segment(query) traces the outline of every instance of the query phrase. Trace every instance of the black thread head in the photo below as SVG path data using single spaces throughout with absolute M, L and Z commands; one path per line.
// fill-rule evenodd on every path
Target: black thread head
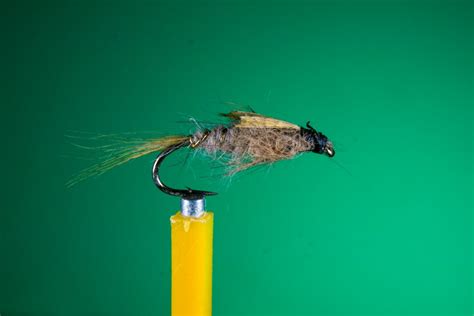
M 333 157 L 335 155 L 335 151 L 332 142 L 322 133 L 317 131 L 311 126 L 309 120 L 306 124 L 307 128 L 301 128 L 303 136 L 307 137 L 308 140 L 312 143 L 312 147 L 311 151 L 320 154 L 324 154 L 329 157 Z

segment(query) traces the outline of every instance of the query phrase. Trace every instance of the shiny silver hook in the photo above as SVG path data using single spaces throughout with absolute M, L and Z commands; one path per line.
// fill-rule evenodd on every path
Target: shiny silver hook
M 156 186 L 163 192 L 170 195 L 174 196 L 178 196 L 185 200 L 197 200 L 202 199 L 206 196 L 212 195 L 216 195 L 218 193 L 208 191 L 194 190 L 190 188 L 184 189 L 176 189 L 169 187 L 162 182 L 159 176 L 159 169 L 161 164 L 168 155 L 181 148 L 190 145 L 190 140 L 188 140 L 183 142 L 169 147 L 162 151 L 157 157 L 153 165 L 152 170 L 152 178 Z

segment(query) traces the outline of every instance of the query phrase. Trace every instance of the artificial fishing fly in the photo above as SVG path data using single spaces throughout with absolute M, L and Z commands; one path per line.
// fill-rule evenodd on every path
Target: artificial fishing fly
M 189 194 L 192 190 L 180 190 L 184 192 L 174 193 L 170 190 L 181 191 L 166 187 L 160 180 L 158 176 L 158 166 L 167 155 L 180 148 L 187 147 L 193 150 L 199 150 L 209 155 L 213 160 L 222 160 L 228 168 L 228 176 L 255 166 L 272 163 L 281 160 L 290 159 L 303 152 L 312 152 L 325 155 L 332 158 L 335 154 L 332 142 L 323 134 L 312 127 L 309 122 L 303 127 L 287 122 L 252 112 L 234 111 L 221 115 L 228 119 L 228 123 L 215 126 L 211 129 L 199 129 L 191 135 L 178 135 L 146 140 L 133 139 L 115 149 L 111 150 L 107 158 L 97 164 L 85 169 L 68 182 L 67 186 L 71 186 L 92 176 L 99 175 L 130 160 L 155 152 L 161 152 L 154 166 L 154 180 L 158 187 L 164 192 L 175 195 Z M 211 192 L 197 191 L 205 194 Z

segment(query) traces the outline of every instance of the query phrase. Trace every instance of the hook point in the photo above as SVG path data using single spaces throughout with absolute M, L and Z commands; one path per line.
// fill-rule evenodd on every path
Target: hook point
M 190 145 L 190 141 L 187 140 L 183 142 L 175 145 L 170 146 L 161 152 L 157 157 L 153 165 L 152 172 L 152 177 L 155 184 L 161 191 L 167 194 L 174 196 L 179 196 L 184 199 L 191 200 L 203 199 L 205 196 L 216 195 L 218 193 L 209 191 L 194 190 L 187 186 L 186 189 L 176 189 L 169 187 L 162 182 L 159 176 L 159 169 L 161 164 L 168 155 L 179 149 L 188 145 Z

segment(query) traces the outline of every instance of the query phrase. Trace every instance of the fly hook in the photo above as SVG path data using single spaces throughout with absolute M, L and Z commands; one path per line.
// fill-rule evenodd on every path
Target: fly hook
M 211 129 L 204 129 L 200 127 L 191 135 L 172 135 L 148 139 L 133 139 L 129 141 L 120 137 L 112 136 L 113 144 L 99 147 L 99 149 L 104 149 L 107 155 L 106 159 L 83 170 L 68 182 L 69 187 L 92 176 L 96 176 L 136 158 L 155 152 L 160 152 L 153 165 L 152 174 L 153 181 L 160 190 L 167 194 L 180 197 L 186 201 L 193 201 L 204 200 L 204 196 L 217 194 L 213 192 L 185 189 L 176 189 L 166 186 L 161 180 L 159 174 L 159 166 L 168 155 L 177 150 L 184 147 L 207 154 L 212 159 L 219 160 L 228 168 L 226 175 L 230 176 L 255 166 L 270 164 L 281 160 L 290 159 L 304 152 L 311 152 L 331 157 L 335 155 L 334 145 L 321 131 L 317 130 L 308 122 L 305 127 L 253 112 L 233 111 L 228 113 L 220 114 L 229 120 L 226 124 L 217 124 Z
M 191 140 L 187 138 L 187 140 L 177 144 L 170 146 L 162 151 L 157 157 L 153 165 L 152 170 L 152 177 L 155 184 L 161 191 L 167 194 L 174 196 L 178 196 L 185 200 L 200 200 L 207 196 L 211 195 L 215 195 L 218 193 L 208 191 L 194 190 L 190 188 L 184 189 L 175 189 L 168 186 L 163 183 L 160 178 L 159 173 L 159 169 L 161 164 L 167 156 L 177 150 L 186 146 L 192 145 Z

